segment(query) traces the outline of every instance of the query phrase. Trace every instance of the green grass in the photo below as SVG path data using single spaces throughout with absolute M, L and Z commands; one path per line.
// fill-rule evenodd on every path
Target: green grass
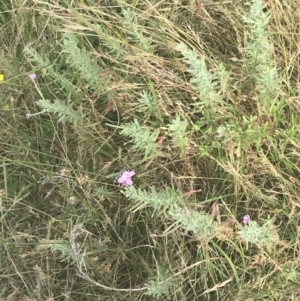
M 259 0 L 250 6 L 242 1 L 125 1 L 14 1 L 0 0 L 0 73 L 4 75 L 4 81 L 0 82 L 0 223 L 1 230 L 0 243 L 0 300 L 84 300 L 154 300 L 287 301 L 300 299 L 299 240 L 300 172 L 299 48 L 298 18 L 300 10 L 296 2 L 267 0 L 262 7 Z M 132 187 L 118 185 L 117 180 L 124 170 L 135 170 Z M 247 213 L 251 218 L 250 225 L 243 225 L 242 220 Z M 38 76 L 34 82 L 29 77 L 33 72 Z

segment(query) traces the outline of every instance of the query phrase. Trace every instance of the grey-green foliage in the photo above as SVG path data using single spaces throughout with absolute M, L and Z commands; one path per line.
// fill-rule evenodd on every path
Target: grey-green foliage
M 248 118 L 243 116 L 241 121 L 233 119 L 228 121 L 219 126 L 216 131 L 216 135 L 219 141 L 225 144 L 230 142 L 231 148 L 235 145 L 234 144 L 238 145 L 239 149 L 243 149 L 250 145 L 259 145 L 264 137 L 266 137 L 266 132 L 268 125 L 264 124 L 260 126 L 257 125 L 257 116 L 251 116 Z
M 75 94 L 76 92 L 76 88 L 72 83 L 68 81 L 67 77 L 63 74 L 55 70 L 54 63 L 51 63 L 50 59 L 44 54 L 43 55 L 37 52 L 34 48 L 28 48 L 24 50 L 27 55 L 28 55 L 30 60 L 38 65 L 38 67 L 45 69 L 47 71 L 47 75 L 51 77 L 53 81 L 67 93 L 68 98 Z
M 169 296 L 170 292 L 169 291 L 175 286 L 176 286 L 175 280 L 170 276 L 172 275 L 169 269 L 165 269 L 161 267 L 159 267 L 157 272 L 157 276 L 152 278 L 148 279 L 146 286 L 147 286 L 147 290 L 144 294 L 150 296 L 155 299 L 159 299 L 164 296 Z
M 77 110 L 75 111 L 71 103 L 64 104 L 59 101 L 59 100 L 55 99 L 52 103 L 48 100 L 44 99 L 40 99 L 35 103 L 42 109 L 42 113 L 46 112 L 49 113 L 53 113 L 59 116 L 58 122 L 65 121 L 69 122 L 75 125 L 81 122 L 83 118 L 83 114 L 79 111 Z
M 231 79 L 230 73 L 226 70 L 225 66 L 221 63 L 219 66 L 219 72 L 218 76 L 220 80 L 220 87 L 219 87 L 221 92 L 223 93 L 228 92 L 230 83 L 231 83 L 232 77 Z
M 102 69 L 98 65 L 95 60 L 92 60 L 90 55 L 88 51 L 83 47 L 78 46 L 79 42 L 77 38 L 74 34 L 70 33 L 65 33 L 63 40 L 63 51 L 66 55 L 68 64 L 80 73 L 80 77 L 84 80 L 89 88 L 91 88 L 99 93 L 103 93 L 106 89 L 107 85 L 107 81 L 102 73 Z
M 180 148 L 181 152 L 184 153 L 187 149 L 189 144 L 189 140 L 187 136 L 187 132 L 188 122 L 187 120 L 181 120 L 179 115 L 177 114 L 175 119 L 172 120 L 171 124 L 168 125 L 168 129 L 172 137 L 173 141 L 176 146 Z
M 35 49 L 31 48 L 27 48 L 24 50 L 27 55 L 29 55 L 29 60 L 37 64 L 39 67 L 47 69 L 49 68 L 51 72 L 52 70 L 53 72 L 53 67 L 51 61 L 50 63 L 50 59 L 44 54 L 39 54 Z
M 276 229 L 271 219 L 269 219 L 261 226 L 255 221 L 250 221 L 249 224 L 245 225 L 239 232 L 240 236 L 246 241 L 248 247 L 248 243 L 254 243 L 260 246 L 270 245 L 274 245 L 278 242 L 278 238 L 277 234 Z
M 128 198 L 132 200 L 136 203 L 136 211 L 146 207 L 152 207 L 156 211 L 161 210 L 165 211 L 177 204 L 184 204 L 184 200 L 183 195 L 180 191 L 175 191 L 173 188 L 169 187 L 162 191 L 157 191 L 155 187 L 151 186 L 149 191 L 144 190 L 133 186 L 129 186 L 122 191 L 124 195 Z
M 182 53 L 184 62 L 189 65 L 188 72 L 192 75 L 191 82 L 194 86 L 195 91 L 199 93 L 200 98 L 200 102 L 196 103 L 199 108 L 204 110 L 208 108 L 211 112 L 215 112 L 217 105 L 224 104 L 220 96 L 216 91 L 222 84 L 219 77 L 210 72 L 207 68 L 204 57 L 198 58 L 198 53 L 194 50 L 190 50 L 184 43 L 180 43 L 176 48 Z
M 136 202 L 135 211 L 139 210 L 146 207 L 152 207 L 156 211 L 161 211 L 161 210 L 174 219 L 178 225 L 179 225 L 186 231 L 191 231 L 204 239 L 212 237 L 217 234 L 218 228 L 216 223 L 212 217 L 202 212 L 200 212 L 190 209 L 185 211 L 185 204 L 184 195 L 179 191 L 175 191 L 173 188 L 169 187 L 162 191 L 157 191 L 155 187 L 150 187 L 150 192 L 133 186 L 128 186 L 122 192 L 126 197 Z
M 105 199 L 108 195 L 108 190 L 106 186 L 100 186 L 96 188 L 93 192 L 93 196 L 99 200 L 101 202 L 105 200 Z
M 158 115 L 160 114 L 160 110 L 158 102 L 156 97 L 154 97 L 152 93 L 144 90 L 140 93 L 140 98 L 137 100 L 139 104 L 138 111 L 141 112 L 145 112 L 149 114 L 150 115 Z
M 159 154 L 159 146 L 156 142 L 157 139 L 159 134 L 159 130 L 152 130 L 152 129 L 140 126 L 140 125 L 136 119 L 135 118 L 134 122 L 123 124 L 121 127 L 122 129 L 120 133 L 125 136 L 127 136 L 131 138 L 131 142 L 133 143 L 133 149 L 140 150 L 138 151 L 143 151 L 145 155 L 145 157 L 152 156 Z
M 273 61 L 270 40 L 269 42 L 270 35 L 266 29 L 271 18 L 271 14 L 266 5 L 262 0 L 253 0 L 250 4 L 250 11 L 248 15 L 242 17 L 248 29 L 247 54 L 247 63 L 250 73 L 254 74 L 258 86 L 260 90 L 260 94 L 259 98 L 266 110 L 269 110 L 273 96 L 278 91 L 281 82 Z
M 263 70 L 262 69 L 256 79 L 257 81 L 257 85 L 260 90 L 260 99 L 263 100 L 267 99 L 268 101 L 268 97 L 271 97 L 270 101 L 266 102 L 265 108 L 266 107 L 270 107 L 268 106 L 273 105 L 269 102 L 273 99 L 272 95 L 273 95 L 279 90 L 281 82 L 279 78 L 278 73 L 275 67 L 271 67 L 273 68 L 267 68 Z
M 214 237 L 217 233 L 218 228 L 216 223 L 211 216 L 207 215 L 207 214 L 190 209 L 184 211 L 180 206 L 174 205 L 169 211 L 170 216 L 174 218 L 181 227 L 186 231 L 191 231 L 199 236 L 204 239 Z
M 125 7 L 125 5 L 122 5 L 122 15 L 123 13 L 125 23 L 128 25 L 127 30 L 129 31 L 129 35 L 131 39 L 135 44 L 138 47 L 143 50 L 147 52 L 153 53 L 154 47 L 151 40 L 143 34 L 139 26 L 137 18 L 135 14 L 129 7 Z
M 107 38 L 108 39 L 100 39 L 100 43 L 102 43 L 107 50 L 109 54 L 113 57 L 118 60 L 121 60 L 123 56 L 127 53 L 127 51 L 124 46 L 124 45 L 120 40 L 119 38 L 114 32 L 110 31 L 106 28 L 100 24 L 93 24 L 93 26 L 103 33 Z
M 247 53 L 248 59 L 247 63 L 253 68 L 256 69 L 258 66 L 260 69 L 265 66 L 270 67 L 271 61 L 271 57 L 269 39 L 270 34 L 268 33 L 267 28 L 271 15 L 270 11 L 265 9 L 268 7 L 263 2 L 262 0 L 255 0 L 250 3 L 246 3 L 251 6 L 250 7 L 249 15 L 243 16 L 243 20 L 246 24 L 249 30 L 248 34 Z
M 57 251 L 61 252 L 63 259 L 68 261 L 73 258 L 73 256 L 69 243 L 65 242 L 56 242 L 58 243 L 49 244 L 49 248 L 50 247 L 52 252 L 56 252 Z
M 159 282 L 152 280 L 148 280 L 147 285 L 146 283 L 147 289 L 146 293 L 144 294 L 152 297 L 156 300 L 159 299 L 164 296 L 168 296 L 169 294 L 169 289 L 168 282 L 159 283 Z

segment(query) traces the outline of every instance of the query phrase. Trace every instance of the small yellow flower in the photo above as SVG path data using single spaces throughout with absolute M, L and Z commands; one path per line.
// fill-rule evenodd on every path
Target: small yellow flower
M 0 82 L 4 81 L 4 75 L 2 74 L 0 74 Z

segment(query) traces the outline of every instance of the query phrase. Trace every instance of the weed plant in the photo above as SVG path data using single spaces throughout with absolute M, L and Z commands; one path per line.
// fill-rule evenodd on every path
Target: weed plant
M 300 170 L 299 107 L 299 6 L 296 1 L 252 0 L 248 2 L 240 1 L 120 1 L 14 1 L 0 0 L 0 107 L 1 140 L 0 213 L 1 229 L 0 300 L 40 301 L 45 300 L 162 300 L 279 301 L 300 300 L 299 239 Z

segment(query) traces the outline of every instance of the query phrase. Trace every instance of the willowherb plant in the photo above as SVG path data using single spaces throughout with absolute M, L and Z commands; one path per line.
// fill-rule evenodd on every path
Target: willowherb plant
M 25 52 L 29 57 L 30 61 L 34 62 L 35 63 L 41 68 L 45 69 L 47 71 L 47 75 L 51 77 L 53 81 L 67 93 L 68 98 L 75 94 L 76 92 L 76 88 L 72 83 L 68 81 L 66 76 L 55 70 L 54 65 L 46 55 L 39 54 L 35 49 L 31 48 L 27 48 L 26 50 L 25 48 Z
M 143 50 L 147 52 L 153 53 L 154 47 L 151 40 L 143 34 L 139 28 L 138 22 L 137 18 L 135 14 L 130 8 L 126 7 L 122 7 L 122 15 L 123 13 L 125 23 L 127 23 L 129 31 L 129 35 L 131 39 L 136 45 L 138 47 Z
M 176 285 L 175 281 L 171 276 L 171 272 L 167 269 L 162 268 L 164 267 L 159 267 L 157 272 L 157 276 L 152 278 L 148 279 L 146 286 L 147 286 L 147 290 L 144 294 L 150 296 L 155 299 L 159 299 L 164 296 L 168 296 L 170 292 L 168 291 Z
M 221 63 L 219 66 L 219 73 L 218 75 L 220 87 L 219 88 L 222 93 L 228 92 L 229 86 L 230 83 L 232 79 L 229 72 L 225 69 L 225 66 Z
M 103 76 L 101 77 L 102 73 L 102 69 L 98 66 L 96 62 L 91 59 L 90 55 L 87 50 L 83 47 L 79 47 L 78 44 L 79 42 L 75 35 L 70 33 L 65 33 L 63 41 L 63 50 L 67 57 L 67 63 L 72 67 L 77 70 L 80 74 L 82 79 L 84 79 L 90 89 L 91 88 L 100 94 L 106 90 L 107 85 L 107 81 Z
M 248 244 L 251 243 L 256 244 L 262 247 L 265 246 L 275 245 L 278 241 L 278 237 L 276 229 L 273 223 L 272 219 L 268 219 L 261 227 L 256 221 L 250 221 L 238 232 L 242 239 L 244 239 L 246 243 L 248 249 Z
M 264 106 L 264 108 L 268 110 L 271 113 L 274 105 L 277 101 L 276 97 L 274 97 L 278 91 L 280 87 L 281 82 L 278 75 L 277 71 L 275 67 L 271 67 L 273 68 L 268 68 L 264 70 L 261 70 L 258 76 L 256 77 L 257 85 L 260 91 L 259 99 L 263 102 Z
M 181 153 L 185 153 L 189 145 L 189 141 L 187 135 L 188 120 L 181 120 L 179 115 L 177 114 L 175 119 L 172 120 L 171 124 L 168 125 L 168 129 L 175 145 L 176 146 L 180 148 L 181 152 Z
M 250 6 L 250 12 L 248 16 L 242 16 L 243 20 L 246 24 L 249 29 L 247 47 L 247 54 L 248 58 L 247 63 L 249 67 L 256 71 L 257 67 L 261 70 L 265 67 L 270 67 L 271 63 L 271 57 L 269 39 L 270 34 L 266 30 L 269 22 L 271 18 L 271 14 L 269 10 L 266 10 L 267 6 L 262 0 L 254 0 L 250 3 L 246 3 Z
M 136 207 L 135 211 L 139 210 L 146 207 L 152 207 L 156 211 L 161 210 L 165 211 L 171 208 L 172 206 L 181 204 L 182 206 L 184 203 L 184 199 L 183 194 L 179 191 L 175 191 L 172 187 L 168 187 L 164 190 L 158 192 L 155 187 L 151 186 L 149 191 L 148 191 L 132 186 L 126 188 L 121 192 L 128 198 L 136 202 Z
M 195 91 L 199 93 L 200 98 L 200 102 L 194 104 L 201 109 L 208 109 L 215 113 L 216 110 L 215 105 L 224 104 L 220 96 L 216 91 L 218 87 L 223 85 L 218 77 L 211 73 L 207 68 L 204 57 L 198 58 L 198 53 L 194 50 L 190 50 L 184 43 L 180 43 L 176 49 L 182 53 L 184 62 L 188 64 L 190 68 L 186 70 L 193 76 L 190 81 L 194 86 Z
M 163 191 L 158 192 L 154 186 L 150 187 L 150 191 L 143 190 L 139 188 L 135 188 L 134 185 L 126 188 L 121 192 L 128 198 L 136 202 L 135 211 L 139 210 L 146 207 L 152 207 L 156 211 L 162 210 L 175 220 L 175 223 L 181 227 L 186 231 L 190 231 L 204 239 L 214 237 L 218 232 L 218 228 L 216 223 L 211 216 L 204 213 L 193 210 L 186 210 L 185 207 L 184 195 L 180 191 L 176 191 L 172 188 L 168 187 Z
M 149 114 L 150 115 L 160 115 L 160 110 L 158 102 L 156 97 L 154 97 L 152 93 L 144 90 L 140 93 L 140 98 L 137 99 L 137 100 L 139 104 L 138 111 L 141 112 L 145 112 Z
M 48 245 L 53 253 L 57 251 L 61 252 L 63 259 L 64 260 L 70 261 L 73 257 L 71 248 L 68 242 L 62 242 L 64 241 L 60 242 L 49 244 Z
M 250 4 L 250 12 L 248 16 L 243 16 L 244 21 L 249 30 L 248 35 L 248 39 L 246 51 L 247 51 L 247 63 L 250 73 L 254 75 L 257 85 L 260 90 L 260 94 L 259 98 L 262 103 L 265 110 L 269 110 L 272 105 L 271 101 L 278 90 L 279 90 L 281 81 L 280 82 L 279 76 L 273 62 L 271 48 L 269 40 L 270 35 L 266 29 L 271 18 L 271 14 L 262 0 L 253 0 Z
M 157 299 L 159 299 L 164 296 L 168 296 L 169 294 L 169 289 L 168 282 L 160 283 L 154 280 L 148 280 L 147 285 L 146 283 L 147 289 L 146 293 L 144 294 L 152 297 L 156 300 Z
M 79 111 L 75 111 L 72 107 L 72 103 L 62 104 L 59 100 L 55 99 L 52 104 L 49 100 L 43 99 L 39 99 L 36 103 L 42 110 L 41 114 L 42 113 L 46 113 L 44 112 L 57 114 L 59 117 L 58 122 L 65 121 L 69 122 L 75 125 L 81 122 L 83 118 L 83 114 Z
M 237 147 L 236 153 L 239 157 L 239 155 L 243 149 L 247 149 L 251 145 L 260 145 L 263 138 L 267 136 L 266 129 L 267 131 L 267 124 L 265 124 L 258 126 L 256 122 L 257 118 L 256 116 L 251 116 L 248 118 L 244 116 L 242 118 L 242 122 L 233 119 L 219 126 L 216 131 L 216 136 L 221 143 L 224 144 L 229 143 L 231 148 Z
M 103 185 L 98 187 L 93 191 L 93 196 L 99 201 L 101 202 L 105 200 L 105 199 L 108 195 L 108 190 L 106 186 Z
M 158 155 L 159 153 L 159 146 L 156 142 L 157 139 L 159 134 L 159 130 L 157 130 L 151 131 L 149 128 L 141 127 L 137 120 L 135 118 L 134 122 L 128 123 L 121 125 L 122 129 L 120 133 L 125 136 L 130 137 L 133 144 L 133 149 L 135 149 L 139 151 L 143 151 L 145 155 L 145 157 Z
M 106 28 L 100 24 L 93 24 L 93 26 L 103 33 L 105 36 L 109 37 L 109 42 L 105 39 L 100 39 L 100 41 L 99 41 L 105 48 L 112 57 L 118 60 L 122 60 L 122 58 L 127 52 L 126 48 L 124 46 L 120 41 L 118 37 L 111 31 L 110 31 Z
M 133 185 L 133 181 L 132 177 L 135 175 L 135 171 L 133 170 L 124 170 L 117 180 L 118 183 L 124 186 L 131 186 Z
M 191 209 L 183 210 L 180 206 L 174 205 L 169 211 L 170 216 L 174 218 L 179 225 L 186 231 L 190 231 L 199 236 L 203 239 L 210 238 L 218 234 L 218 230 L 217 224 L 212 217 L 203 212 L 199 212 Z

